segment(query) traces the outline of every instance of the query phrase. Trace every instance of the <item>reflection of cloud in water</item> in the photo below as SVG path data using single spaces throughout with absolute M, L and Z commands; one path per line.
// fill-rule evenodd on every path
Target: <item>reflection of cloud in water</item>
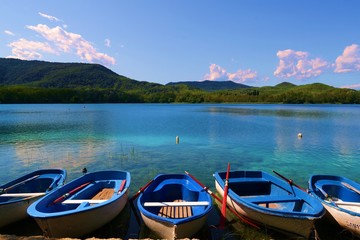
M 15 150 L 17 158 L 26 166 L 36 165 L 39 168 L 64 168 L 69 171 L 81 171 L 81 169 L 91 163 L 97 161 L 97 156 L 109 148 L 108 142 L 89 141 L 78 143 L 79 142 L 59 143 L 49 143 L 34 141 L 27 141 L 25 142 L 20 142 L 15 145 Z
M 41 162 L 42 163 L 46 157 L 46 156 L 43 155 L 43 151 L 40 150 L 44 148 L 44 145 L 43 145 L 38 142 L 20 142 L 15 145 L 14 144 L 17 158 L 22 162 L 24 167 L 27 167 L 32 165 L 37 162 Z

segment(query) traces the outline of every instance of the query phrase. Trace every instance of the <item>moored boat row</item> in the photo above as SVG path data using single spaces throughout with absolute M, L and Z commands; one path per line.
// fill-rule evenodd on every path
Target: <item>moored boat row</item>
M 20 220 L 28 215 L 34 218 L 46 237 L 80 237 L 90 233 L 106 224 L 120 214 L 128 202 L 132 205 L 136 198 L 135 216 L 139 210 L 143 223 L 158 236 L 165 239 L 190 238 L 206 225 L 207 219 L 213 207 L 213 198 L 223 204 L 221 212 L 223 221 L 226 207 L 243 222 L 255 227 L 263 226 L 302 237 L 308 239 L 315 228 L 315 222 L 322 218 L 326 212 L 344 228 L 360 237 L 360 184 L 344 177 L 325 175 L 314 175 L 310 177 L 308 189 L 304 189 L 274 171 L 280 178 L 263 171 L 231 171 L 228 164 L 228 172 L 214 172 L 215 187 L 219 195 L 215 195 L 204 185 L 191 174 L 159 174 L 129 200 L 129 193 L 131 177 L 129 172 L 123 171 L 101 171 L 88 173 L 64 185 L 67 171 L 59 169 L 46 169 L 33 172 L 8 183 L 0 186 L 0 227 Z M 219 227 L 223 227 L 221 221 Z

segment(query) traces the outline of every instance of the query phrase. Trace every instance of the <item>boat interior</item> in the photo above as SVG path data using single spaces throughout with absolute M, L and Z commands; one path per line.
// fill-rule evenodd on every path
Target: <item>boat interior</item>
M 250 179 L 242 178 L 232 178 L 229 182 L 229 188 L 240 197 L 244 200 L 251 203 L 265 208 L 269 208 L 292 212 L 305 212 L 312 207 L 300 198 L 296 197 L 293 192 L 291 192 L 263 178 L 248 178 Z
M 60 175 L 56 174 L 45 174 L 37 177 L 32 180 L 22 184 L 20 184 L 12 188 L 8 191 L 6 192 L 11 193 L 22 193 L 41 192 L 45 192 L 50 189 L 51 189 L 51 187 L 57 183 L 57 182 L 61 177 Z M 58 177 L 55 176 L 58 175 Z
M 94 205 L 88 201 L 80 201 L 83 200 L 106 200 L 111 198 L 114 194 L 116 187 L 116 181 L 110 180 L 99 181 L 92 182 L 88 184 L 88 185 L 66 198 L 66 200 L 79 200 L 79 202 L 69 204 L 64 201 L 54 204 L 50 203 L 46 205 L 41 205 L 44 206 L 40 211 L 47 212 L 56 212 L 65 211 L 87 207 Z M 65 189 L 66 193 L 74 189 L 69 189 Z M 78 186 L 75 186 L 74 190 Z M 55 199 L 51 199 L 52 202 Z
M 356 188 L 351 185 L 347 183 L 335 180 L 327 180 L 323 179 L 325 180 L 320 180 L 315 183 L 316 190 L 317 189 L 322 189 L 324 193 L 325 194 L 326 194 L 334 200 L 340 200 L 346 202 L 360 202 L 360 193 Z

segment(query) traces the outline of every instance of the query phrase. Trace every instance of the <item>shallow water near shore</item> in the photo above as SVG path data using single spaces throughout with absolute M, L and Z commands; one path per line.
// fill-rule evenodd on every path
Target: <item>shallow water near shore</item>
M 212 174 L 216 171 L 225 171 L 229 161 L 233 170 L 263 170 L 270 173 L 274 170 L 291 179 L 296 183 L 306 188 L 309 177 L 313 174 L 337 174 L 359 181 L 360 131 L 360 105 L 262 105 L 240 104 L 87 104 L 35 104 L 16 105 L 0 105 L 0 182 L 4 183 L 31 171 L 43 168 L 65 168 L 68 172 L 68 181 L 80 176 L 84 167 L 91 171 L 114 169 L 125 170 L 131 172 L 131 196 L 143 185 L 160 173 L 181 173 L 188 171 L 213 190 L 214 180 Z M 302 138 L 298 138 L 298 133 L 302 133 Z M 178 135 L 179 143 L 175 143 Z

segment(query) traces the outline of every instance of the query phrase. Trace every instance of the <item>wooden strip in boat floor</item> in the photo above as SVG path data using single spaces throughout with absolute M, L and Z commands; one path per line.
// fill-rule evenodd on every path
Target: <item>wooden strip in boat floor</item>
M 169 219 L 171 216 L 171 207 L 167 207 L 167 211 L 166 215 Z
M 187 217 L 188 217 L 192 216 L 192 208 L 190 206 L 186 206 L 188 207 L 185 207 L 187 212 Z
M 161 208 L 158 214 L 158 216 L 163 217 L 164 217 L 164 208 Z
M 161 208 L 160 209 L 158 215 L 158 216 L 170 218 L 184 218 L 192 216 L 192 210 L 191 206 L 166 206 Z M 177 199 L 179 200 L 175 200 L 174 202 L 182 202 L 185 200 Z
M 181 207 L 176 208 L 178 209 L 179 215 L 178 213 L 178 218 L 184 218 L 183 208 Z

